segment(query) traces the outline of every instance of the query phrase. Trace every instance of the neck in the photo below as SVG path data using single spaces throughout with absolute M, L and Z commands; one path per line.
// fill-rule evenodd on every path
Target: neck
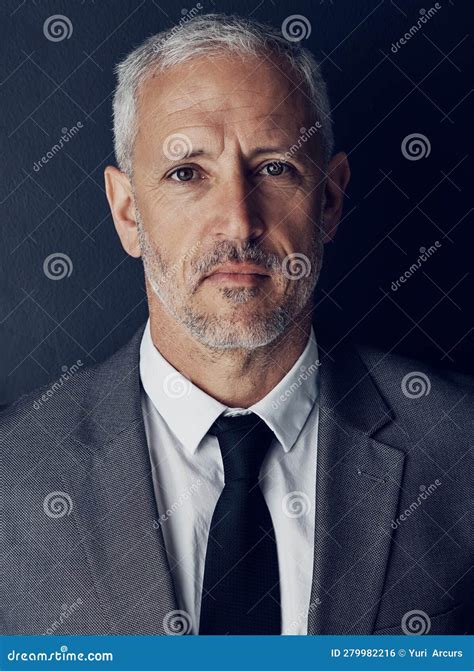
M 311 310 L 306 310 L 290 324 L 284 332 L 268 345 L 250 350 L 242 348 L 228 349 L 220 349 L 210 348 L 192 338 L 183 327 L 170 316 L 160 303 L 149 301 L 151 337 L 155 346 L 163 357 L 177 370 L 209 395 L 229 407 L 237 407 L 248 408 L 265 396 L 279 383 L 292 367 L 306 347 L 311 330 Z

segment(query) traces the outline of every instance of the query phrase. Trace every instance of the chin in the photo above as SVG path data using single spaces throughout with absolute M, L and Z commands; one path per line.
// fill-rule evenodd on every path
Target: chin
M 230 315 L 216 314 L 203 320 L 188 322 L 187 326 L 193 338 L 206 346 L 218 349 L 246 349 L 251 350 L 268 345 L 276 339 L 285 329 L 288 325 L 288 321 L 285 317 L 285 313 L 280 309 L 273 309 L 263 313 L 259 310 L 253 310 L 251 314 Z
M 257 304 L 257 302 L 263 295 L 259 288 L 255 287 L 238 287 L 223 286 L 219 287 L 213 287 L 209 295 L 208 304 L 211 309 L 217 302 L 225 306 L 252 304 Z
M 277 336 L 268 334 L 256 336 L 255 334 L 234 333 L 232 334 L 219 334 L 215 333 L 211 335 L 204 335 L 197 339 L 204 345 L 214 349 L 223 350 L 243 349 L 248 350 L 254 350 L 260 347 L 263 347 L 271 343 Z

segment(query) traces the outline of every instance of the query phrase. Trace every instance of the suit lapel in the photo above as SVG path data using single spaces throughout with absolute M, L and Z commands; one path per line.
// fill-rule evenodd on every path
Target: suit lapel
M 139 349 L 143 326 L 129 343 L 108 360 L 96 368 L 92 377 L 83 420 L 71 438 L 76 446 L 76 456 L 82 467 L 63 474 L 65 490 L 70 493 L 73 503 L 73 510 L 81 541 L 85 549 L 98 597 L 109 623 L 109 634 L 165 634 L 164 622 L 167 615 L 178 608 L 169 567 L 161 528 L 152 522 L 159 517 L 153 489 L 152 472 L 141 410 L 139 372 Z
M 320 409 L 316 492 L 315 547 L 312 589 L 308 622 L 308 634 L 372 634 L 382 592 L 391 545 L 391 521 L 396 517 L 404 459 L 404 452 L 377 439 L 373 435 L 393 419 L 393 414 L 378 391 L 370 375 L 355 349 L 344 349 L 322 359 L 320 370 Z

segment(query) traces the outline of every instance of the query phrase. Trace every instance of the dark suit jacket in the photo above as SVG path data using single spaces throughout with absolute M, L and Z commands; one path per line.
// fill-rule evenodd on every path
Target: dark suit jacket
M 400 634 L 420 626 L 432 634 L 463 634 L 470 631 L 469 609 L 472 599 L 469 552 L 468 448 L 473 436 L 474 380 L 456 373 L 441 373 L 420 362 L 358 346 L 332 348 L 318 337 L 320 348 L 320 417 L 318 449 L 314 569 L 311 600 L 309 604 L 309 634 Z M 153 487 L 140 401 L 139 348 L 143 325 L 128 343 L 106 361 L 80 371 L 61 386 L 48 386 L 24 396 L 0 414 L 0 431 L 3 451 L 6 582 L 0 604 L 4 633 L 115 634 L 168 634 L 169 614 L 178 609 L 161 530 L 153 521 L 159 518 Z M 403 389 L 405 375 L 420 371 L 429 377 L 430 393 L 419 396 L 415 388 Z M 40 406 L 33 404 L 48 390 L 54 389 Z

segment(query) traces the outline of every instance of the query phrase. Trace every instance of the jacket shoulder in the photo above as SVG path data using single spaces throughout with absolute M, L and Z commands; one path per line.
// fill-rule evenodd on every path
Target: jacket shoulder
M 123 404 L 113 402 L 128 376 L 138 379 L 137 367 L 140 338 L 145 326 L 141 326 L 131 339 L 104 361 L 85 367 L 77 366 L 53 381 L 24 394 L 0 411 L 0 446 L 3 463 L 18 472 L 24 469 L 28 472 L 35 464 L 45 460 L 45 456 L 58 462 L 71 460 L 75 445 L 81 447 L 85 446 L 81 438 L 93 429 L 98 437 L 107 438 L 109 427 L 115 425 L 123 413 Z
M 366 345 L 356 345 L 357 352 L 382 395 L 394 410 L 398 420 L 412 432 L 417 428 L 416 433 L 427 432 L 435 425 L 442 426 L 444 420 L 448 420 L 454 430 L 458 430 L 462 433 L 474 431 L 474 377 L 464 373 L 432 364 L 400 353 L 388 352 Z
M 72 373 L 64 374 L 59 378 L 24 394 L 0 411 L 0 448 L 2 452 L 2 462 L 7 469 L 10 464 L 16 472 L 27 472 L 47 454 L 54 454 L 55 460 L 67 455 L 64 446 L 69 433 L 81 420 L 83 402 L 95 373 L 96 365 L 77 370 Z

